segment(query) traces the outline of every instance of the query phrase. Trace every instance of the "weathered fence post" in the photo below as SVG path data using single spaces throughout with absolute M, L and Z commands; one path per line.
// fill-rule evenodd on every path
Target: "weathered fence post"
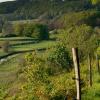
M 8 53 L 9 51 L 9 41 L 5 41 L 2 45 L 2 48 L 5 53 Z
M 100 75 L 100 73 L 99 62 L 98 54 L 96 54 L 96 60 L 97 70 Z
M 74 65 L 75 69 L 76 80 L 77 94 L 77 100 L 81 100 L 81 92 L 80 79 L 80 73 L 79 62 L 78 53 L 78 49 L 76 48 L 72 48 L 73 60 Z
M 90 54 L 88 54 L 88 58 L 89 70 L 89 85 L 91 88 L 92 84 L 92 72 L 91 59 Z

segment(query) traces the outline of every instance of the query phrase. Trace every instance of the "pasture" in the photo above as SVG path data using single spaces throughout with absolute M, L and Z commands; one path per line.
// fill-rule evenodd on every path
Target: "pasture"
M 33 50 L 45 48 L 45 49 L 48 48 L 49 48 L 56 45 L 57 41 L 51 40 L 53 39 L 46 41 L 47 40 L 43 41 L 39 41 L 33 38 L 27 37 L 11 37 L 7 38 L 0 38 L 0 47 L 1 45 L 0 52 L 0 56 L 6 55 L 13 52 L 24 51 Z M 9 42 L 9 52 L 5 52 L 2 50 L 2 46 L 5 41 L 8 42 Z

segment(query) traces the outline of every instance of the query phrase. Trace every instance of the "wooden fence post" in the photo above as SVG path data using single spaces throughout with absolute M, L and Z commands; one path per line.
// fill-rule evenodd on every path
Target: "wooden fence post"
M 89 85 L 91 88 L 92 84 L 92 70 L 91 63 L 91 59 L 90 54 L 88 54 L 88 58 L 89 70 Z
M 77 94 L 77 100 L 81 100 L 81 92 L 80 79 L 80 73 L 79 62 L 78 53 L 78 49 L 76 48 L 72 48 L 73 60 L 74 65 L 75 69 L 75 73 L 76 77 L 75 80 L 76 78 L 76 82 Z
M 96 64 L 98 73 L 100 74 L 99 62 L 98 54 L 96 54 Z
M 9 41 L 5 41 L 2 45 L 2 48 L 5 53 L 8 53 L 9 51 Z

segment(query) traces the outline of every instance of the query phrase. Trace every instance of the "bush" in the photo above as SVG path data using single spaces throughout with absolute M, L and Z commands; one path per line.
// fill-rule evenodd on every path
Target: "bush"
M 40 40 L 45 40 L 49 39 L 49 35 L 48 28 L 46 25 L 40 24 L 36 24 L 35 26 L 34 24 L 33 34 L 32 32 L 32 37 L 36 37 Z
M 60 31 L 63 35 L 64 36 L 60 37 L 61 41 L 65 44 L 66 44 L 67 48 L 72 49 L 70 48 L 77 47 L 79 50 L 79 54 L 81 58 L 87 57 L 88 53 L 89 54 L 93 55 L 94 52 L 97 47 L 96 43 L 97 41 L 97 35 L 93 29 L 92 27 L 85 25 L 81 25 L 79 26 L 74 26 L 68 30 L 62 30 L 62 32 Z
M 24 100 L 30 99 L 35 100 L 59 100 L 65 98 L 67 90 L 68 90 L 74 86 L 73 81 L 67 82 L 70 80 L 66 77 L 70 77 L 71 73 L 67 73 L 61 70 L 61 69 L 56 73 L 57 75 L 56 77 L 54 74 L 50 75 L 47 70 L 51 67 L 48 63 L 47 60 L 48 56 L 47 58 L 42 57 L 35 52 L 33 53 L 27 54 L 25 57 L 25 63 L 23 68 L 22 66 L 22 73 L 20 74 L 24 74 L 23 75 L 26 80 L 26 81 L 20 88 L 21 91 L 18 93 L 16 93 L 16 97 L 15 95 L 14 99 L 16 98 L 17 99 L 22 98 Z M 52 68 L 54 67 L 52 64 Z M 57 69 L 57 65 L 55 68 Z M 70 86 L 72 87 L 69 87 Z
M 71 59 L 69 53 L 66 48 L 63 44 L 60 44 L 56 46 L 56 47 L 52 49 L 48 58 L 48 62 L 49 61 L 53 64 L 54 62 L 55 65 L 66 69 L 69 70 L 71 66 Z
M 91 3 L 94 5 L 96 5 L 100 3 L 100 0 L 91 0 Z
M 55 23 L 54 21 L 54 26 L 61 29 L 62 28 L 67 28 L 68 29 L 72 27 L 73 26 L 77 25 L 78 26 L 84 24 L 89 25 L 95 27 L 95 26 L 99 26 L 97 18 L 98 20 L 100 17 L 100 12 L 99 11 L 91 10 L 86 10 L 88 11 L 74 12 L 73 12 L 65 14 L 59 18 Z
M 23 36 L 31 37 L 33 32 L 34 26 L 33 24 L 28 24 L 24 26 L 23 32 Z
M 31 37 L 41 40 L 45 40 L 49 39 L 49 34 L 47 25 L 36 23 L 37 24 L 32 23 L 34 24 L 30 23 L 26 23 L 28 24 L 17 24 L 13 27 L 15 27 L 14 30 L 16 35 L 19 36 L 24 36 Z
M 16 36 L 23 36 L 24 26 L 25 28 L 26 24 L 18 23 L 13 25 L 14 29 L 14 34 L 15 32 Z

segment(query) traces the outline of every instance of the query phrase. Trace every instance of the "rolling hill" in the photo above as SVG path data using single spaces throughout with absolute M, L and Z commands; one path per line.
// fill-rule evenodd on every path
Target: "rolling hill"
M 55 16 L 64 14 L 65 13 L 75 11 L 79 11 L 89 9 L 92 7 L 90 2 L 87 0 L 15 0 L 17 1 L 13 1 L 0 3 L 0 18 L 4 17 L 2 18 L 10 20 L 25 19 L 31 19 L 40 17 L 44 17 L 50 19 L 54 18 Z

